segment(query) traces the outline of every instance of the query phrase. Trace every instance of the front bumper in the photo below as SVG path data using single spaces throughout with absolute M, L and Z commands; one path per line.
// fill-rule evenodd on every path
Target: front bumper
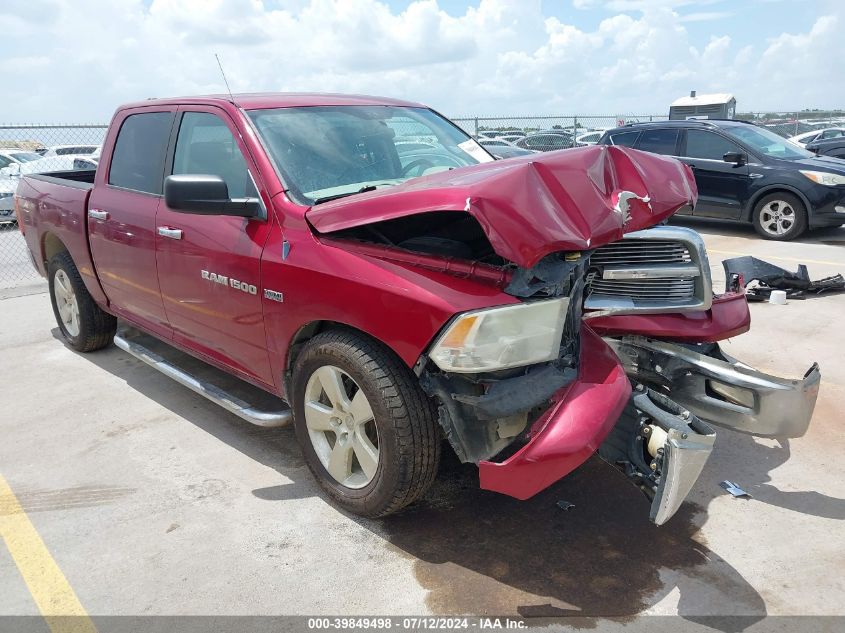
M 794 438 L 806 434 L 818 395 L 820 372 L 816 363 L 799 379 L 785 379 L 769 375 L 747 366 L 725 354 L 715 344 L 693 348 L 640 337 L 625 337 L 621 339 L 607 339 L 625 366 L 626 371 L 632 380 L 646 384 L 668 395 L 676 402 L 711 424 L 758 436 Z
M 527 444 L 502 462 L 479 461 L 480 487 L 526 500 L 560 479 L 586 461 L 596 450 L 614 426 L 627 403 L 631 392 L 630 383 L 619 360 L 605 342 L 583 323 L 580 330 L 581 362 L 578 378 L 553 395 L 551 406 L 532 426 L 527 435 Z

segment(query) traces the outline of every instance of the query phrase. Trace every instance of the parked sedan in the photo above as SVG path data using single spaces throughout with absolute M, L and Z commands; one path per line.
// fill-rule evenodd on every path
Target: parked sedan
M 807 144 L 806 149 L 819 156 L 824 156 L 833 157 L 841 159 L 845 159 L 845 135 L 837 138 L 831 138 L 823 140 L 817 140 Z
M 699 217 L 725 219 L 752 224 L 763 239 L 790 240 L 811 229 L 845 224 L 845 163 L 836 158 L 819 157 L 765 128 L 741 120 L 675 120 L 629 125 L 609 131 L 601 139 L 602 144 L 627 146 L 649 152 L 678 157 L 693 170 L 699 194 L 695 208 L 678 212 Z
M 38 153 L 31 151 L 18 148 L 0 148 L 0 168 L 4 168 L 15 163 L 20 164 L 37 160 L 42 158 Z
M 541 151 L 550 151 L 570 148 L 574 146 L 574 139 L 572 135 L 566 132 L 550 131 L 531 134 L 516 142 L 516 146 L 525 149 Z
M 831 127 L 829 128 L 814 130 L 790 137 L 788 140 L 799 145 L 806 147 L 807 145 L 816 141 L 821 141 L 845 136 L 845 128 L 841 127 Z

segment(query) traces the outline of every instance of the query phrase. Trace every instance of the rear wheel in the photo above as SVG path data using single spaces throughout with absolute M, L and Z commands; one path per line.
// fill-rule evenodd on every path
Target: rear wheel
M 307 343 L 296 359 L 291 390 L 296 434 L 309 467 L 323 489 L 341 507 L 360 516 L 375 517 L 387 515 L 409 504 L 425 492 L 436 475 L 440 450 L 440 442 L 434 406 L 422 391 L 414 374 L 388 349 L 379 343 L 354 332 L 337 330 L 320 334 Z
M 783 241 L 791 240 L 801 235 L 807 229 L 807 210 L 799 198 L 791 194 L 779 192 L 767 195 L 760 199 L 756 205 L 753 214 L 753 221 L 756 231 L 765 239 Z
M 54 314 L 61 333 L 70 346 L 80 352 L 88 352 L 100 349 L 108 345 L 113 339 L 116 329 L 116 318 L 100 309 L 86 289 L 83 281 L 72 259 L 66 250 L 55 255 L 48 264 L 48 276 L 49 288 Z

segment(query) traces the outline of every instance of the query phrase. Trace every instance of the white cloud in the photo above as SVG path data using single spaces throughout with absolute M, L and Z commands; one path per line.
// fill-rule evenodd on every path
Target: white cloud
M 102 2 L 93 0 L 34 0 L 0 6 L 0 27 L 6 35 L 2 120 L 14 122 L 105 121 L 118 103 L 156 96 L 225 91 L 213 53 L 219 53 L 234 91 L 304 90 L 373 93 L 426 102 L 446 114 L 601 114 L 666 112 L 669 102 L 691 90 L 737 93 L 740 108 L 783 108 L 841 106 L 845 103 L 845 84 L 834 80 L 844 59 L 836 34 L 845 24 L 845 14 L 831 2 L 809 32 L 784 33 L 766 42 L 741 41 L 718 32 L 719 22 L 713 22 L 713 35 L 706 43 L 693 39 L 687 30 L 687 22 L 713 20 L 729 6 L 713 0 L 639 0 L 573 0 L 574 7 L 607 9 L 609 15 L 590 29 L 544 14 L 541 0 L 481 0 L 460 15 L 448 14 L 433 0 L 415 0 L 399 13 L 378 0 L 173 0 Z

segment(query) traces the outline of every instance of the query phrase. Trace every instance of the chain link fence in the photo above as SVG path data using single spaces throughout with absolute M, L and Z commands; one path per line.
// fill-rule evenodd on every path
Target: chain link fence
M 13 194 L 20 175 L 75 169 L 94 169 L 99 161 L 99 150 L 106 133 L 107 124 L 86 125 L 0 125 L 0 290 L 39 283 L 41 279 L 32 266 L 25 242 L 17 229 L 13 201 Z M 546 151 L 596 143 L 604 131 L 629 123 L 668 120 L 668 115 L 626 115 L 513 116 L 477 116 L 452 118 L 454 122 L 485 145 L 496 155 L 498 147 L 515 146 L 519 148 Z M 735 116 L 766 127 L 785 137 L 789 137 L 828 127 L 845 126 L 845 110 L 830 111 L 758 112 L 739 114 Z
M 0 125 L 0 290 L 14 288 L 43 282 L 32 265 L 26 244 L 17 227 L 13 199 L 13 194 L 21 175 L 54 171 L 95 168 L 99 158 L 99 149 L 105 136 L 108 125 Z

